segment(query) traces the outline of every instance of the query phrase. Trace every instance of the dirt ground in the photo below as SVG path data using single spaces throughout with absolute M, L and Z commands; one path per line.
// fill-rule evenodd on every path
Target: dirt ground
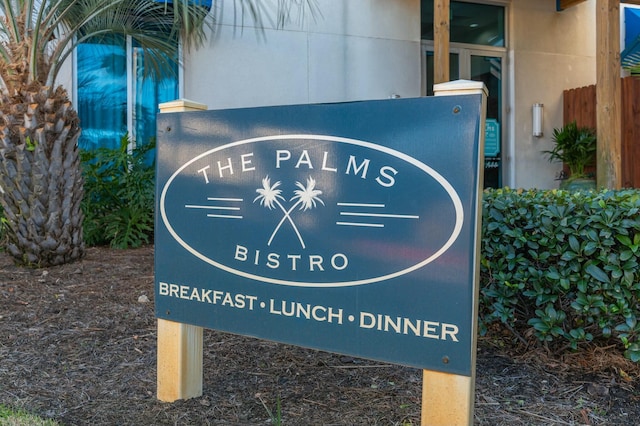
M 153 246 L 123 251 L 92 247 L 83 262 L 42 270 L 16 268 L 9 257 L 0 252 L 0 404 L 21 408 L 68 425 L 271 425 L 279 406 L 283 425 L 419 425 L 422 371 L 206 330 L 204 341 L 204 396 L 170 404 L 156 400 L 156 332 L 153 302 Z M 610 348 L 594 349 L 584 353 L 553 357 L 542 350 L 513 348 L 494 336 L 481 339 L 478 350 L 475 409 L 475 425 L 640 425 L 640 367 L 621 358 Z

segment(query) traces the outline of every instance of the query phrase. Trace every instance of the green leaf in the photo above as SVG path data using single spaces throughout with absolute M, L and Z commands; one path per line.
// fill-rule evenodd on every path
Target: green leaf
M 608 275 L 600 268 L 594 264 L 593 263 L 588 265 L 585 269 L 585 271 L 595 279 L 601 282 L 606 283 L 610 283 L 610 279 Z
M 618 235 L 617 234 L 616 239 L 624 245 L 628 247 L 632 245 L 631 239 L 628 236 L 624 235 Z
M 586 243 L 583 251 L 585 256 L 590 256 L 595 253 L 598 247 L 598 243 L 597 243 L 593 241 L 590 241 Z
M 560 275 L 557 270 L 553 269 L 546 271 L 545 276 L 549 279 L 554 281 L 559 280 L 561 279 Z
M 620 253 L 620 260 L 624 262 L 634 257 L 634 253 L 630 250 L 625 250 Z
M 640 362 L 640 344 L 636 343 L 631 343 L 628 347 L 624 354 L 628 359 L 634 362 Z
M 570 235 L 568 239 L 569 244 L 571 248 L 574 252 L 579 253 L 580 251 L 580 244 L 578 240 L 575 236 L 571 235 Z

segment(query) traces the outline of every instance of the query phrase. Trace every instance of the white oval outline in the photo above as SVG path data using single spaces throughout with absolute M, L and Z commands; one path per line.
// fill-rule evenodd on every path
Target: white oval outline
M 336 136 L 305 134 L 290 134 L 259 137 L 246 139 L 223 145 L 205 152 L 191 159 L 177 170 L 164 185 L 160 199 L 160 210 L 162 219 L 171 236 L 184 248 L 193 255 L 205 262 L 225 271 L 241 277 L 272 284 L 302 287 L 326 288 L 356 286 L 370 284 L 395 278 L 409 273 L 421 268 L 435 260 L 448 250 L 460 234 L 464 220 L 464 212 L 461 200 L 452 185 L 442 176 L 433 169 L 415 158 L 396 150 L 369 142 Z M 322 283 L 290 281 L 260 276 L 237 270 L 207 257 L 191 247 L 175 232 L 166 215 L 165 206 L 166 193 L 172 182 L 183 170 L 196 161 L 213 153 L 237 146 L 263 141 L 282 140 L 290 140 L 292 139 L 318 140 L 350 144 L 363 147 L 388 154 L 405 161 L 417 167 L 436 180 L 445 190 L 451 198 L 454 205 L 456 216 L 456 222 L 452 234 L 440 250 L 424 260 L 414 265 L 399 271 L 382 276 L 362 280 Z

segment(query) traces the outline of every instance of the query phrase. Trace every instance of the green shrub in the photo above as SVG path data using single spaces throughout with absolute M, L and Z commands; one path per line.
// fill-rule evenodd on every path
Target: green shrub
M 640 361 L 640 269 L 638 263 L 640 255 L 640 190 L 589 192 L 571 192 L 559 190 L 512 190 L 508 188 L 484 191 L 480 310 L 481 332 L 492 322 L 501 322 L 521 337 L 531 331 L 541 341 L 559 348 L 567 345 L 574 349 L 585 342 L 617 339 L 625 348 L 625 356 L 634 361 Z
M 89 245 L 109 245 L 115 248 L 137 247 L 150 241 L 153 235 L 154 213 L 154 190 L 155 168 L 150 154 L 155 147 L 154 141 L 140 146 L 130 152 L 128 149 L 129 139 L 127 134 L 121 140 L 120 147 L 116 149 L 102 148 L 81 153 L 83 168 L 85 195 L 83 202 L 83 211 L 85 218 L 83 225 L 85 242 Z

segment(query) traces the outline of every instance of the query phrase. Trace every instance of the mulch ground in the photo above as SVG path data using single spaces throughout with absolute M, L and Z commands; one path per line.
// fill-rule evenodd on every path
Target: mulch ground
M 206 330 L 204 340 L 204 396 L 169 404 L 156 400 L 156 324 L 153 305 L 153 246 L 138 249 L 122 251 L 92 247 L 83 261 L 54 268 L 34 270 L 15 267 L 9 257 L 0 252 L 0 404 L 21 408 L 67 425 L 271 425 L 279 406 L 283 425 L 419 425 L 422 371 Z M 505 345 L 506 339 L 493 337 L 480 340 L 477 362 L 475 425 L 640 425 L 640 369 L 610 348 L 597 348 L 584 352 L 554 357 L 539 349 L 526 351 Z

